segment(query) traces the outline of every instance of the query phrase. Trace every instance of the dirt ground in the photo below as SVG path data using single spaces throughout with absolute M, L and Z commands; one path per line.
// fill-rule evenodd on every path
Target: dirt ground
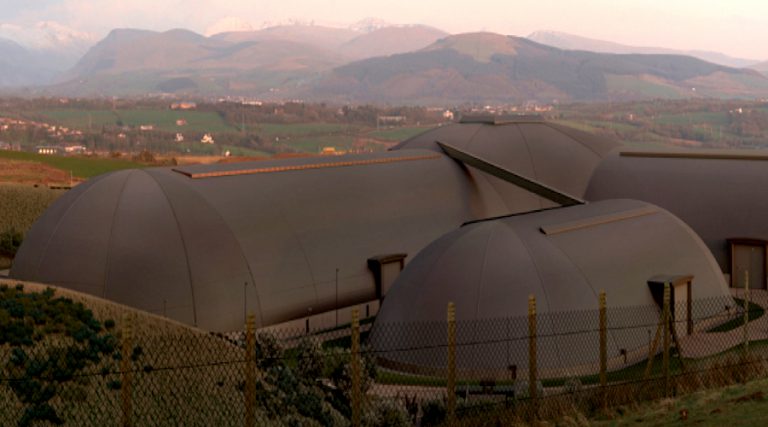
M 4 159 L 0 159 L 0 182 L 6 182 L 26 184 L 70 184 L 70 173 L 41 163 Z

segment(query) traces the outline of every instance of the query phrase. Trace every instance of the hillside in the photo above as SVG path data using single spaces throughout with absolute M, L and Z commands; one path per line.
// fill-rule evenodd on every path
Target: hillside
M 762 62 L 758 64 L 756 64 L 750 67 L 750 68 L 762 73 L 768 75 L 768 61 L 764 62 Z
M 162 33 L 138 30 L 114 30 L 103 40 L 93 47 L 63 79 L 63 83 L 51 89 L 56 93 L 77 93 L 90 95 L 109 94 L 133 94 L 151 92 L 174 92 L 203 94 L 258 93 L 268 91 L 272 88 L 290 84 L 293 79 L 301 79 L 345 62 L 341 55 L 307 44 L 281 39 L 259 39 L 228 42 L 225 37 L 207 37 L 185 30 L 173 30 Z
M 55 75 L 55 70 L 48 68 L 35 53 L 31 52 L 17 43 L 8 39 L 0 38 L 0 87 L 24 86 L 38 84 L 48 82 Z
M 527 36 L 529 40 L 546 45 L 567 50 L 582 50 L 603 53 L 626 54 L 662 54 L 691 56 L 709 62 L 730 67 L 741 68 L 753 65 L 758 61 L 748 59 L 732 57 L 718 52 L 694 50 L 678 50 L 666 48 L 654 47 L 630 46 L 608 41 L 589 38 L 556 31 L 537 31 Z
M 470 102 L 493 103 L 616 101 L 663 98 L 668 99 L 699 97 L 734 98 L 760 98 L 768 96 L 768 78 L 755 71 L 732 68 L 681 55 L 659 54 L 611 54 L 559 49 L 522 38 L 489 33 L 469 33 L 451 36 L 434 28 L 422 26 L 387 26 L 366 32 L 309 25 L 290 25 L 251 31 L 224 33 L 207 37 L 182 29 L 161 32 L 127 29 L 114 30 L 104 39 L 95 45 L 59 83 L 46 89 L 49 93 L 74 96 L 131 95 L 154 93 L 171 93 L 201 96 L 248 95 L 268 100 L 301 99 L 320 101 L 444 105 Z
M 376 29 L 370 32 L 360 35 L 340 46 L 340 51 L 349 57 L 359 59 L 390 55 L 409 52 L 424 48 L 449 35 L 445 31 L 422 25 L 414 25 L 412 26 L 392 26 Z
M 312 25 L 281 25 L 254 31 L 243 31 L 222 33 L 214 35 L 210 38 L 220 40 L 232 43 L 239 43 L 253 41 L 273 41 L 277 40 L 305 44 L 321 49 L 329 51 L 336 51 L 339 47 L 360 35 L 360 33 L 351 29 L 335 28 Z
M 460 103 L 464 102 L 587 101 L 605 101 L 662 98 L 711 97 L 760 97 L 768 95 L 768 79 L 753 71 L 725 67 L 690 57 L 677 55 L 603 54 L 590 52 L 562 50 L 533 42 L 527 39 L 490 33 L 470 33 L 447 37 L 417 52 L 363 60 L 336 68 L 327 76 L 302 92 L 301 97 L 360 102 Z

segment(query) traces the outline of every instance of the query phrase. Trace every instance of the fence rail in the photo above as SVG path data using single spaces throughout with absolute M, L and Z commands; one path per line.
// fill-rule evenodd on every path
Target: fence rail
M 63 319 L 58 327 L 43 321 L 32 305 L 1 302 L 0 317 L 0 424 L 25 426 L 43 422 L 83 425 L 201 425 L 243 426 L 268 425 L 368 426 L 387 425 L 455 425 L 557 416 L 565 408 L 578 408 L 588 414 L 603 407 L 663 396 L 765 376 L 768 353 L 768 317 L 763 314 L 768 296 L 755 292 L 753 303 L 748 294 L 730 298 L 692 301 L 690 314 L 675 310 L 667 292 L 661 306 L 612 308 L 606 296 L 601 294 L 599 310 L 579 312 L 541 312 L 531 298 L 527 317 L 465 321 L 456 318 L 454 304 L 447 306 L 445 322 L 389 324 L 375 323 L 371 329 L 361 329 L 356 312 L 346 332 L 324 331 L 255 330 L 250 320 L 242 333 L 158 335 L 133 331 L 131 316 L 114 323 Z

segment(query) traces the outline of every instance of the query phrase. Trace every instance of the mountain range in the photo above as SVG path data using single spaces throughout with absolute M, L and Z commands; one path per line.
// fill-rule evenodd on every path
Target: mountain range
M 768 97 L 768 79 L 754 70 L 730 68 L 683 55 L 607 54 L 554 48 L 523 38 L 487 33 L 469 33 L 444 38 L 419 51 L 385 57 L 372 58 L 338 67 L 314 83 L 301 94 L 305 98 L 330 99 L 361 102 L 393 102 L 405 100 L 416 103 L 505 102 L 537 101 L 541 102 L 630 100 L 654 98 L 721 97 Z
M 448 34 L 440 30 L 422 25 L 392 26 L 372 21 L 352 30 L 311 25 L 286 25 L 254 30 L 219 33 L 208 37 L 183 29 L 161 32 L 131 29 L 115 29 L 88 50 L 72 67 L 65 71 L 47 66 L 35 53 L 15 42 L 0 39 L 0 86 L 38 85 L 55 79 L 56 84 L 35 88 L 33 93 L 78 96 L 136 95 L 166 93 L 193 96 L 243 95 L 271 99 L 301 99 L 322 101 L 448 104 L 468 102 L 495 103 L 592 101 L 700 97 L 768 97 L 768 78 L 753 69 L 736 68 L 732 65 L 762 67 L 752 61 L 716 54 L 635 48 L 561 33 L 537 32 L 525 38 L 488 33 Z
M 528 39 L 539 43 L 566 50 L 582 50 L 603 53 L 626 54 L 666 54 L 691 56 L 705 61 L 736 68 L 751 67 L 760 61 L 733 57 L 718 52 L 695 50 L 679 50 L 655 47 L 630 46 L 603 40 L 594 39 L 556 31 L 537 31 L 527 36 Z

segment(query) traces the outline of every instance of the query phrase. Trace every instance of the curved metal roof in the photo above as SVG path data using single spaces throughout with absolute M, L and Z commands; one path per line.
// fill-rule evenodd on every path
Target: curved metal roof
M 375 284 L 366 259 L 380 255 L 405 253 L 411 257 L 436 238 L 470 220 L 538 209 L 545 204 L 537 197 L 509 184 L 466 168 L 433 147 L 427 150 L 414 148 L 367 155 L 289 159 L 269 161 L 121 171 L 91 179 L 59 198 L 31 229 L 17 255 L 11 277 L 65 286 L 212 330 L 240 330 L 246 311 L 257 313 L 258 325 L 265 326 L 333 309 L 376 299 Z M 516 172 L 546 171 L 532 176 L 559 182 L 558 173 L 571 185 L 585 186 L 596 155 L 586 142 L 575 142 L 559 133 L 553 135 L 547 130 L 529 132 L 525 147 L 488 149 L 499 162 L 521 150 L 540 153 L 508 164 Z M 460 124 L 438 129 L 437 134 L 456 144 L 469 129 L 472 148 L 523 144 L 521 139 L 504 139 L 507 131 L 517 135 L 516 125 Z M 559 150 L 578 152 L 566 164 Z M 546 155 L 550 149 L 555 167 L 548 166 Z M 339 269 L 338 298 L 336 294 L 335 271 Z M 501 134 L 483 127 L 506 128 Z
M 524 333 L 529 295 L 536 295 L 537 312 L 545 316 L 539 327 L 542 335 L 557 335 L 541 350 L 543 366 L 553 367 L 577 365 L 595 361 L 597 347 L 573 341 L 585 339 L 583 335 L 566 336 L 575 327 L 584 327 L 588 319 L 548 318 L 547 313 L 580 312 L 596 314 L 599 292 L 605 289 L 611 309 L 653 306 L 654 301 L 647 283 L 655 275 L 693 275 L 693 299 L 729 298 L 729 292 L 716 262 L 696 234 L 680 220 L 662 209 L 635 200 L 608 200 L 585 205 L 554 209 L 469 224 L 433 242 L 411 261 L 392 286 L 377 317 L 372 334 L 374 347 L 393 360 L 408 364 L 429 366 L 440 362 L 433 352 L 444 353 L 444 335 L 419 332 L 418 325 L 445 324 L 447 303 L 455 302 L 457 323 L 464 328 L 462 341 L 487 343 L 464 351 L 460 363 L 464 368 L 505 370 L 506 363 L 498 359 L 510 351 L 515 352 L 518 366 L 524 366 L 527 341 L 505 341 L 505 320 L 515 321 L 514 337 Z M 620 349 L 632 349 L 648 344 L 645 328 L 612 337 L 610 357 L 618 356 Z M 631 320 L 628 324 L 656 324 L 659 315 L 655 311 Z M 428 347 L 431 342 L 441 349 L 423 352 L 387 352 L 399 348 Z M 614 315 L 612 323 L 622 320 Z
M 455 123 L 439 127 L 418 135 L 395 146 L 393 150 L 422 149 L 443 152 L 436 142 L 445 143 L 481 158 L 489 160 L 502 167 L 521 174 L 576 197 L 583 197 L 592 173 L 604 156 L 620 145 L 610 139 L 535 118 L 514 116 L 506 120 L 496 121 L 471 120 L 466 123 Z M 557 206 L 550 201 L 537 197 L 514 185 L 474 169 L 469 169 L 471 179 L 475 181 L 486 199 L 494 202 L 487 216 L 497 216 L 517 211 L 510 201 L 527 200 L 541 208 Z
M 332 308 L 335 301 L 335 269 L 340 268 L 339 305 L 375 299 L 374 285 L 366 266 L 366 258 L 383 253 L 415 253 L 433 239 L 473 217 L 469 198 L 473 191 L 452 159 L 429 152 L 411 151 L 356 157 L 351 165 L 346 158 L 320 158 L 238 164 L 120 171 L 99 177 L 73 189 L 55 203 L 30 230 L 13 266 L 11 277 L 61 285 L 103 297 L 213 330 L 241 329 L 245 298 L 250 311 L 257 313 L 260 326 L 272 324 Z
M 665 208 L 686 222 L 705 242 L 717 260 L 722 270 L 730 272 L 728 249 L 726 240 L 730 238 L 750 238 L 768 240 L 768 186 L 768 152 L 755 150 L 667 150 L 654 152 L 637 150 L 621 150 L 611 154 L 596 168 L 585 196 L 586 200 L 600 200 L 623 197 L 647 201 Z

